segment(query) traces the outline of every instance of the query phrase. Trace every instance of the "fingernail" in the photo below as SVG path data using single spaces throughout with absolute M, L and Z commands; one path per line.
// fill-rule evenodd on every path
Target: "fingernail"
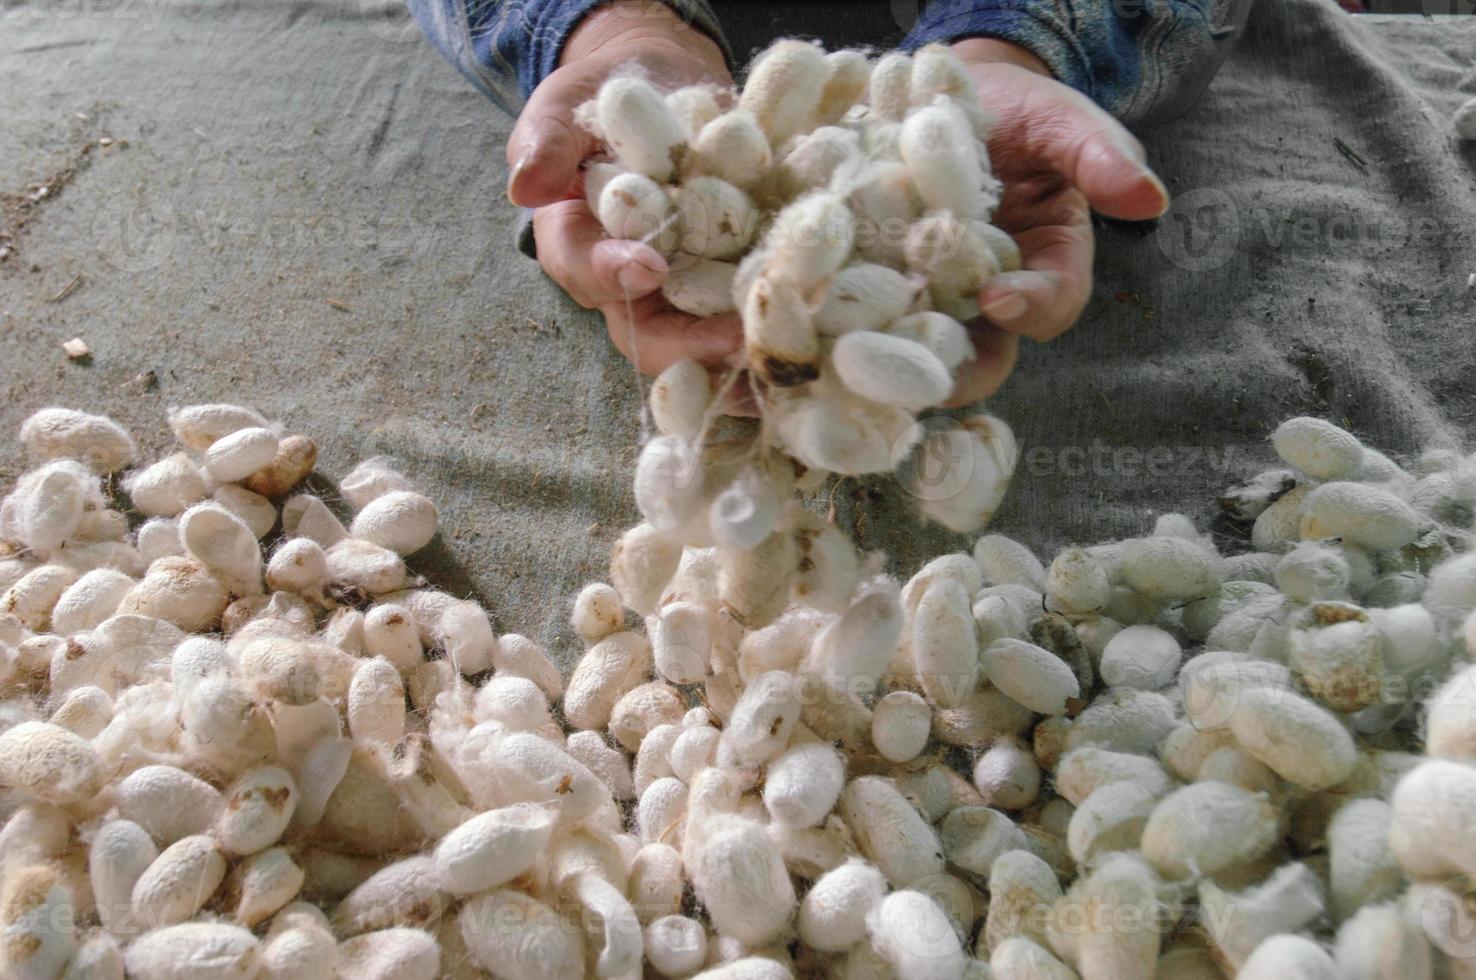
M 625 293 L 635 295 L 648 293 L 653 287 L 653 279 L 657 276 L 657 272 L 637 262 L 629 262 L 618 269 L 616 275 L 617 281 Z
M 981 307 L 983 313 L 990 319 L 996 321 L 1013 321 L 1024 315 L 1028 308 L 1028 301 L 1021 293 L 1010 293 L 991 301 Z
M 1145 168 L 1144 173 L 1145 178 L 1149 181 L 1157 193 L 1161 202 L 1160 213 L 1164 210 L 1166 210 L 1171 199 L 1170 193 L 1163 181 L 1152 171 Z
M 1141 177 L 1148 181 L 1165 208 L 1169 200 L 1169 192 L 1161 180 L 1148 165 L 1146 152 L 1141 143 L 1128 133 L 1112 133 L 1112 141 L 1120 151 L 1138 164 Z
M 510 203 L 517 204 L 517 202 L 513 197 L 513 189 L 520 175 L 531 162 L 531 154 L 524 154 L 514 164 L 510 171 L 506 189 L 506 195 Z
M 643 260 L 644 256 L 638 251 L 636 256 L 631 258 L 628 265 L 642 269 L 654 276 L 664 276 L 670 271 L 670 267 L 658 256 L 655 264 Z

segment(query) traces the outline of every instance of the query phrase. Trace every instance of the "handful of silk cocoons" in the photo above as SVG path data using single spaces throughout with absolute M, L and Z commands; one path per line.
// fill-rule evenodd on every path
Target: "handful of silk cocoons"
M 672 450 L 661 465 L 692 480 L 691 498 L 666 498 L 615 545 L 609 577 L 570 596 L 569 633 L 585 650 L 567 672 L 527 636 L 495 633 L 488 612 L 415 576 L 416 553 L 439 532 L 436 505 L 388 459 L 361 462 L 327 499 L 304 490 L 312 444 L 246 407 L 211 403 L 170 413 L 181 448 L 160 462 L 135 461 L 134 439 L 109 419 L 49 407 L 21 429 L 33 465 L 0 502 L 0 976 L 28 978 L 615 978 L 1103 978 L 1349 977 L 1414 980 L 1463 975 L 1476 861 L 1476 560 L 1468 547 L 1473 458 L 1447 448 L 1399 463 L 1322 420 L 1290 419 L 1272 438 L 1279 467 L 1247 479 L 1220 500 L 1241 547 L 1224 549 L 1183 514 L 1164 514 L 1131 540 L 1071 546 L 1048 562 L 999 533 L 923 563 L 904 583 L 796 502 L 789 461 L 713 444 L 694 460 Z M 702 402 L 673 387 L 659 403 L 674 436 Z
M 789 456 L 811 471 L 858 475 L 904 467 L 915 454 L 942 459 L 916 416 L 949 400 L 957 370 L 975 357 L 965 322 L 979 317 L 977 295 L 998 273 L 1019 268 L 1019 251 L 1009 235 L 988 222 L 1001 194 L 984 145 L 988 130 L 973 82 L 964 65 L 941 44 L 873 60 L 856 49 L 830 52 L 800 40 L 781 40 L 756 57 L 738 93 L 693 86 L 666 93 L 633 67 L 610 78 L 576 116 L 608 148 L 608 156 L 585 167 L 585 197 L 610 237 L 644 240 L 666 256 L 671 270 L 662 291 L 673 307 L 697 317 L 737 314 L 743 322 L 748 371 L 760 411 L 769 422 L 764 449 Z M 1014 470 L 1016 447 L 1004 422 L 982 415 L 967 421 L 948 450 L 965 463 L 959 494 L 921 497 L 927 515 L 958 531 L 975 531 L 990 519 Z M 711 394 L 692 366 L 680 366 L 658 381 L 651 408 L 664 435 L 691 440 Z M 675 470 L 695 465 L 670 444 L 654 450 Z M 680 519 L 669 506 L 657 526 Z

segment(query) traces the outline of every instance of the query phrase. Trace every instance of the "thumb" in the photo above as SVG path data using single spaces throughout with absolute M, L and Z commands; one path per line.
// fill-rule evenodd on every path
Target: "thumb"
M 1143 220 L 1159 217 L 1170 203 L 1168 191 L 1157 176 L 1148 168 L 1141 145 L 1116 122 L 1111 120 L 1110 126 L 1090 133 L 1079 143 L 1073 171 L 1067 174 L 1096 211 L 1109 217 L 1130 220 Z
M 1165 186 L 1146 164 L 1146 154 L 1140 142 L 1117 120 L 1085 96 L 1054 81 L 1030 77 L 1029 95 L 1012 113 L 1020 130 L 1017 137 L 1029 145 L 1039 161 L 1080 190 L 1095 211 L 1110 217 L 1129 220 L 1144 220 L 1159 216 L 1167 208 L 1169 196 Z
M 563 199 L 579 175 L 580 164 L 597 148 L 597 140 L 574 122 L 575 109 L 595 94 L 596 84 L 584 80 L 571 66 L 553 72 L 535 89 L 517 120 L 507 142 L 507 161 L 509 166 L 508 197 L 516 205 L 527 207 L 545 206 Z

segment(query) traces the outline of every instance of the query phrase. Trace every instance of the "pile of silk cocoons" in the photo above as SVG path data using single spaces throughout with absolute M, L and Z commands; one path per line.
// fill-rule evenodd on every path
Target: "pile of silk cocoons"
M 699 978 L 703 980 L 1213 980 L 1418 980 L 1471 976 L 1476 857 L 1476 714 L 1467 698 L 1476 678 L 1476 555 L 1469 551 L 1476 473 L 1470 457 L 1440 449 L 1400 465 L 1325 421 L 1292 418 L 1271 439 L 1284 464 L 1226 490 L 1220 507 L 1250 546 L 1225 553 L 1184 515 L 1166 514 L 1136 539 L 1066 549 L 1047 563 L 1000 533 L 926 563 L 903 583 L 786 495 L 770 537 L 745 551 L 687 544 L 643 521 L 614 545 L 609 584 L 591 583 L 571 600 L 570 628 L 587 649 L 567 676 L 526 636 L 495 633 L 485 609 L 428 585 L 405 567 L 438 534 L 437 509 L 390 460 L 369 459 L 330 486 L 311 473 L 317 448 L 246 407 L 210 404 L 170 412 L 180 451 L 145 466 L 130 435 L 109 419 L 54 407 L 35 414 L 20 431 L 30 466 L 0 506 L 0 976 L 154 980 Z
M 1407 980 L 1476 976 L 1476 694 L 1476 556 L 1468 552 L 1476 495 L 1476 459 L 1437 449 L 1401 465 L 1320 419 L 1291 418 L 1271 435 L 1281 465 L 1224 491 L 1215 537 L 1181 514 L 1163 514 L 1140 538 L 1066 549 L 1046 563 L 1000 533 L 926 563 L 904 583 L 792 503 L 759 548 L 691 544 L 647 520 L 626 533 L 612 551 L 611 584 L 590 584 L 576 602 L 572 624 L 590 646 L 567 683 L 562 710 L 587 765 L 634 814 L 627 895 L 644 930 L 648 965 L 662 976 L 935 980 L 1209 980 L 1213 978 Z M 654 867 L 680 868 L 652 907 Z
M 964 322 L 979 317 L 978 294 L 998 273 L 1019 268 L 1020 252 L 1008 234 L 989 223 L 1000 195 L 984 144 L 988 128 L 973 80 L 957 57 L 941 44 L 872 59 L 857 49 L 831 52 L 799 40 L 781 40 L 755 58 L 739 93 L 695 85 L 666 93 L 633 68 L 609 79 L 575 117 L 608 148 L 608 157 L 585 166 L 585 197 L 610 237 L 646 241 L 666 256 L 671 272 L 662 290 L 674 308 L 701 318 L 736 313 L 742 317 L 750 377 L 775 445 L 810 469 L 853 475 L 893 470 L 925 433 L 915 415 L 948 401 L 957 369 L 975 356 Z M 991 439 L 987 425 L 974 438 Z
M 485 977 L 474 961 L 495 965 L 496 922 L 510 884 L 554 888 L 547 846 L 556 829 L 575 833 L 558 801 L 610 834 L 621 829 L 619 810 L 582 777 L 559 789 L 563 737 L 546 708 L 562 691 L 560 673 L 532 640 L 496 633 L 479 604 L 428 587 L 404 563 L 438 533 L 437 509 L 389 460 L 369 459 L 341 478 L 330 501 L 303 489 L 316 461 L 316 445 L 243 406 L 204 403 L 168 413 L 180 451 L 143 465 L 132 436 L 110 419 L 61 408 L 46 408 L 26 420 L 19 434 L 31 466 L 0 506 L 0 974 L 10 980 L 125 977 L 147 980 Z M 465 724 L 535 707 L 544 716 L 537 736 L 497 723 L 463 740 Z M 463 943 L 457 917 L 488 917 L 467 929 L 476 953 Z M 503 792 L 540 803 L 504 807 Z

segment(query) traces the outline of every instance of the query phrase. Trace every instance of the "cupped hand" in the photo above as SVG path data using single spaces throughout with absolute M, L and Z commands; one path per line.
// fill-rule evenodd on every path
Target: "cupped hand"
M 992 39 L 968 39 L 952 45 L 975 79 L 984 108 L 994 121 L 987 143 L 994 174 L 1005 188 L 993 222 L 1013 235 L 1021 251 L 1022 269 L 1000 275 L 978 295 L 983 319 L 973 330 L 979 357 L 960 374 L 951 404 L 964 405 L 994 393 L 1013 369 L 1021 336 L 1045 342 L 1072 328 L 1091 295 L 1094 246 L 1090 212 L 1127 220 L 1144 220 L 1160 216 L 1168 205 L 1168 191 L 1146 164 L 1146 154 L 1140 142 L 1105 111 L 1083 95 L 1052 78 L 1044 63 L 1021 47 Z
M 514 204 L 534 208 L 534 230 L 539 261 L 548 275 L 581 305 L 602 312 L 613 344 L 645 374 L 652 375 L 688 356 L 716 370 L 741 362 L 742 326 L 735 314 L 700 319 L 672 308 L 659 292 L 669 268 L 661 253 L 643 242 L 608 238 L 584 197 L 581 164 L 601 149 L 598 139 L 574 123 L 575 108 L 595 96 L 602 82 L 614 72 L 635 61 L 666 91 L 697 83 L 728 89 L 733 83 L 719 46 L 699 29 L 685 22 L 664 5 L 637 0 L 601 6 L 584 18 L 566 42 L 559 67 L 539 84 L 518 119 L 506 146 L 510 175 L 507 194 Z

